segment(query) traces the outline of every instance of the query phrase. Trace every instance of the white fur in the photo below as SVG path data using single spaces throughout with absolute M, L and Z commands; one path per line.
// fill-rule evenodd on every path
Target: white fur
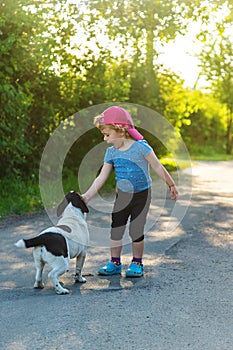
M 25 244 L 23 240 L 24 239 L 20 239 L 16 244 L 15 242 L 15 246 L 17 246 L 19 248 L 25 248 Z
M 44 288 L 42 277 L 43 269 L 46 263 L 48 264 L 51 269 L 48 275 L 53 284 L 57 294 L 68 294 L 69 290 L 62 287 L 57 278 L 68 271 L 70 259 L 76 258 L 76 269 L 75 280 L 76 282 L 85 283 L 86 279 L 81 274 L 86 255 L 86 250 L 89 238 L 89 234 L 86 222 L 83 214 L 80 209 L 73 206 L 70 202 L 65 209 L 57 225 L 65 225 L 70 227 L 71 232 L 69 233 L 58 227 L 50 227 L 40 233 L 40 234 L 48 232 L 59 233 L 65 237 L 68 250 L 68 257 L 66 258 L 62 256 L 55 256 L 49 252 L 47 250 L 44 246 L 40 247 L 40 246 L 34 248 L 33 253 L 36 269 L 34 288 Z M 21 248 L 25 248 L 25 243 L 21 238 L 15 245 Z

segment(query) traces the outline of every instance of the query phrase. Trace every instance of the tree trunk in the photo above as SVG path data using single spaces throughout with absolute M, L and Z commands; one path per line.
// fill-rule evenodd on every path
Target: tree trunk
M 233 112 L 231 109 L 229 112 L 229 116 L 227 125 L 226 142 L 226 152 L 227 154 L 231 154 L 232 152 L 232 130 L 233 116 Z

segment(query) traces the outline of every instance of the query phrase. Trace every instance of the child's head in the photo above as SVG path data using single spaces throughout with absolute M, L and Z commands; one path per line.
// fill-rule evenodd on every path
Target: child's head
M 125 138 L 132 138 L 128 132 L 125 126 L 120 125 L 116 125 L 104 123 L 102 122 L 103 116 L 104 118 L 103 114 L 100 115 L 94 118 L 94 125 L 102 132 L 104 132 L 106 128 L 109 129 L 116 131 L 117 133 L 122 135 Z
M 101 130 L 103 130 L 106 126 L 116 131 L 123 132 L 124 132 L 124 136 L 127 138 L 131 138 L 136 140 L 140 140 L 144 138 L 143 137 L 134 127 L 134 125 L 131 117 L 129 113 L 124 109 L 120 107 L 116 106 L 112 106 L 104 111 L 101 115 L 95 117 L 94 121 L 94 125 Z

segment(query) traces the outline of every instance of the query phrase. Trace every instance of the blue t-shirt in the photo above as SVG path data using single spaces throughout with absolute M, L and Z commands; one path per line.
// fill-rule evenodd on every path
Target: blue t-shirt
M 115 148 L 114 146 L 107 148 L 104 159 L 105 162 L 111 164 L 114 168 L 116 176 L 117 186 L 121 191 L 125 192 L 134 193 L 142 191 L 147 189 L 151 187 L 152 182 L 149 171 L 149 164 L 145 157 L 149 155 L 152 151 L 152 147 L 144 140 L 136 140 L 126 151 L 121 151 Z

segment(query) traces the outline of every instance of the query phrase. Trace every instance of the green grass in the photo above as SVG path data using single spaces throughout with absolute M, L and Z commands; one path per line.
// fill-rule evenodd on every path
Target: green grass
M 32 180 L 30 181 L 23 181 L 20 179 L 15 178 L 13 179 L 0 179 L 0 220 L 2 219 L 7 215 L 19 215 L 27 213 L 40 212 L 44 209 L 41 202 L 40 193 L 38 182 Z
M 203 155 L 199 154 L 193 154 L 189 157 L 191 157 L 191 160 L 195 160 L 212 161 L 226 161 L 233 160 L 233 154 L 229 155 L 225 154 L 207 154 Z

